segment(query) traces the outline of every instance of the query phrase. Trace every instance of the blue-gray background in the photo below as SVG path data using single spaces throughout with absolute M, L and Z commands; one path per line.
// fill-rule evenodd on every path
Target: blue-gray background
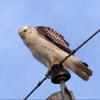
M 26 25 L 30 25 L 34 26 L 39 25 L 44 25 L 53 27 L 65 36 L 65 38 L 70 44 L 71 49 L 75 48 L 94 32 L 98 29 L 100 28 L 100 0 L 0 0 L 0 99 L 23 99 L 31 90 L 37 83 L 37 82 L 43 78 L 47 70 L 45 67 L 33 58 L 30 52 L 24 45 L 18 34 L 18 30 L 21 26 Z M 85 61 L 89 64 L 94 73 L 90 80 L 86 82 L 82 80 L 74 74 L 72 72 L 72 77 L 68 82 L 67 84 L 69 89 L 73 91 L 77 99 L 100 99 L 100 63 L 99 65 L 100 59 L 100 33 L 92 40 L 76 53 L 76 55 Z M 59 85 L 56 85 L 52 84 L 50 80 L 46 80 L 42 86 L 38 88 L 30 98 L 33 99 L 44 99 L 53 93 L 60 90 Z

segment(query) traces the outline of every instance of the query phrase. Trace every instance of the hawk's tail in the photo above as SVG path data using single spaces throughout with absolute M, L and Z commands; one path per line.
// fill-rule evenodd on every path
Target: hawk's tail
M 64 63 L 64 66 L 68 67 L 70 69 L 79 76 L 83 79 L 86 80 L 88 80 L 91 75 L 92 77 L 92 72 L 88 67 L 88 65 L 80 60 L 74 56 L 69 57 Z

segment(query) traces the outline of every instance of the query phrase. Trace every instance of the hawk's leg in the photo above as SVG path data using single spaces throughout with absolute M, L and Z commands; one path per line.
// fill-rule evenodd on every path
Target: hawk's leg
M 51 63 L 46 66 L 48 66 L 48 70 L 46 74 L 45 75 L 45 76 L 49 76 L 51 74 L 51 70 L 54 64 L 53 63 L 52 61 Z

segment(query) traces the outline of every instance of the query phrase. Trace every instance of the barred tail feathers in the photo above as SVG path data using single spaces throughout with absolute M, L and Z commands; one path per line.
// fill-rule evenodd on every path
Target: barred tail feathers
M 69 68 L 70 69 L 80 77 L 85 80 L 88 80 L 91 75 L 92 77 L 92 71 L 89 69 L 87 64 L 83 62 L 73 55 L 67 59 L 64 63 L 64 67 Z

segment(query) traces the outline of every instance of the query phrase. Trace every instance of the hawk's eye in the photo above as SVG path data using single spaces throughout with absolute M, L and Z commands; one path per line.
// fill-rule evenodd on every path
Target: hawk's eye
M 23 32 L 27 32 L 27 29 L 24 29 Z

